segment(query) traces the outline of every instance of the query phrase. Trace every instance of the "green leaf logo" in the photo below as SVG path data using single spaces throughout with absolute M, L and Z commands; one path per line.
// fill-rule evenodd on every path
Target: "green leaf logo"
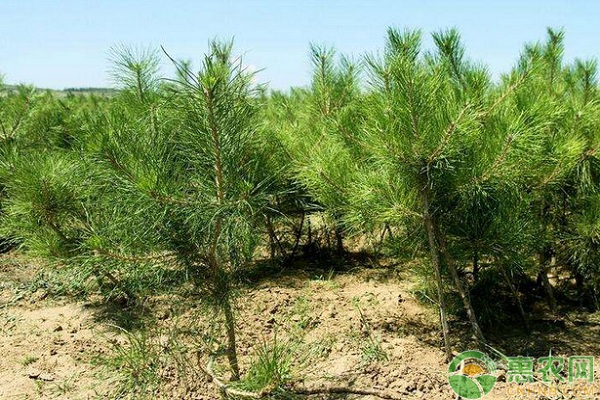
M 481 352 L 477 351 L 465 351 L 456 356 L 449 365 L 448 370 L 448 376 L 449 382 L 454 392 L 463 398 L 468 399 L 479 399 L 489 393 L 496 383 L 496 378 L 493 374 L 496 370 L 495 363 L 488 356 Z

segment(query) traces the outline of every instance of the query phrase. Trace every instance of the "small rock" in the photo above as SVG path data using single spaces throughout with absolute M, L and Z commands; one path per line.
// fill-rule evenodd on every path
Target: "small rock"
M 416 386 L 415 382 L 410 382 L 406 385 L 405 390 L 407 392 L 412 392 L 416 390 L 417 390 L 417 386 Z
M 327 308 L 326 315 L 330 318 L 335 318 L 337 315 L 338 314 L 336 308 L 334 304 L 332 304 Z
M 403 374 L 398 370 L 394 370 L 390 372 L 389 375 L 392 378 L 396 378 L 396 379 L 402 376 Z
M 30 379 L 46 381 L 52 381 L 55 379 L 53 374 L 41 371 L 42 370 L 36 369 L 29 369 L 27 374 Z
M 302 319 L 300 315 L 298 314 L 294 314 L 291 318 L 292 321 L 294 322 L 298 322 Z
M 396 379 L 395 379 L 391 381 L 389 387 L 391 389 L 396 389 L 403 388 L 402 383 L 402 382 Z
M 379 375 L 376 380 L 377 384 L 383 388 L 387 388 L 389 385 L 389 384 L 386 377 L 382 375 Z
M 55 379 L 53 375 L 49 373 L 43 373 L 39 375 L 37 379 L 44 381 L 45 381 L 49 382 L 54 380 Z
M 58 326 L 54 328 L 53 332 L 58 332 L 63 331 L 63 327 L 60 325 L 58 325 Z
M 28 371 L 28 377 L 31 379 L 38 379 L 42 372 L 40 370 L 34 369 L 32 369 Z

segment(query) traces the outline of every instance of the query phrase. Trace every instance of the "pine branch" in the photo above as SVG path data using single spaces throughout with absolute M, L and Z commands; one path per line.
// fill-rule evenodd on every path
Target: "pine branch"
M 347 386 L 320 386 L 318 387 L 309 388 L 301 387 L 292 387 L 288 389 L 291 393 L 309 396 L 309 395 L 338 394 L 353 394 L 365 396 L 373 396 L 384 399 L 393 400 L 401 400 L 406 399 L 406 397 L 392 392 L 372 389 L 355 388 Z
M 501 104 L 523 83 L 524 83 L 528 76 L 528 72 L 524 72 L 519 78 L 502 93 L 490 107 L 485 110 L 481 111 L 477 116 L 482 117 L 489 115 L 493 110 Z
M 408 95 L 410 107 L 411 127 L 414 138 L 419 138 L 419 128 L 418 130 L 419 122 L 419 115 L 416 109 L 414 102 L 414 81 L 409 81 Z
M 126 179 L 130 181 L 130 182 L 134 182 L 135 178 L 133 174 L 120 162 L 113 156 L 115 155 L 110 152 L 109 153 L 105 153 L 105 156 L 108 161 L 110 165 L 115 171 L 119 172 L 126 177 Z
M 158 254 L 149 254 L 140 256 L 136 255 L 128 255 L 117 253 L 112 252 L 108 250 L 96 248 L 92 251 L 94 256 L 99 257 L 99 256 L 106 257 L 121 261 L 130 262 L 145 262 L 157 260 L 163 260 L 177 257 L 177 254 L 173 251 L 166 251 L 162 253 Z
M 8 137 L 6 129 L 3 122 L 3 121 L 0 120 L 0 127 L 2 130 L 2 139 L 5 140 L 9 138 L 9 135 Z
M 180 206 L 185 207 L 183 206 L 188 206 L 192 205 L 192 202 L 184 199 L 179 199 L 172 196 L 164 195 L 160 194 L 153 190 L 149 193 L 155 200 L 162 204 L 168 204 Z
M 212 94 L 207 88 L 203 88 L 203 92 L 208 109 L 208 117 L 213 145 L 214 167 L 215 174 L 216 196 L 217 203 L 220 207 L 224 200 L 223 175 L 223 168 L 221 158 L 219 134 L 220 134 L 215 115 L 215 111 L 213 101 Z M 217 269 L 217 248 L 219 239 L 221 234 L 222 224 L 222 218 L 217 216 L 216 220 L 209 253 L 212 260 L 211 264 L 212 268 Z
M 28 113 L 30 106 L 30 101 L 28 97 L 27 97 L 25 101 L 26 103 L 26 109 L 18 116 L 11 129 L 11 131 L 8 136 L 9 137 L 13 137 L 16 132 L 22 123 L 25 117 Z
M 219 128 L 215 116 L 215 112 L 212 92 L 205 88 L 203 90 L 208 109 L 208 117 L 213 145 L 216 192 L 217 199 L 219 204 L 223 202 L 224 198 L 224 182 L 223 169 L 221 157 L 220 140 L 219 136 L 220 136 Z
M 199 84 L 196 78 L 187 65 L 178 62 L 167 52 L 165 48 L 161 45 L 161 49 L 167 57 L 176 67 L 177 71 L 180 75 L 185 77 L 195 84 Z M 185 84 L 189 86 L 189 82 L 185 81 L 176 80 L 170 79 L 165 79 L 165 80 L 174 82 L 180 84 Z
M 434 151 L 428 158 L 426 163 L 430 164 L 442 153 L 444 149 L 447 145 L 452 135 L 455 131 L 458 125 L 466 112 L 470 108 L 470 104 L 467 103 L 463 109 L 460 112 L 456 119 L 449 125 L 444 134 L 438 146 Z
M 557 175 L 561 172 L 562 169 L 560 163 L 557 163 L 557 164 L 553 170 L 538 186 L 538 188 L 544 187 L 545 186 L 551 182 L 555 177 Z
M 323 180 L 333 187 L 334 188 L 340 193 L 344 193 L 344 189 L 338 185 L 331 179 L 322 171 L 320 171 L 319 174 Z
M 477 182 L 481 182 L 485 181 L 490 178 L 492 172 L 502 164 L 505 160 L 508 154 L 509 149 L 514 140 L 513 136 L 509 134 L 507 138 L 506 142 L 500 155 L 496 159 L 490 167 L 486 169 L 486 170 L 479 179 L 475 178 L 474 181 Z

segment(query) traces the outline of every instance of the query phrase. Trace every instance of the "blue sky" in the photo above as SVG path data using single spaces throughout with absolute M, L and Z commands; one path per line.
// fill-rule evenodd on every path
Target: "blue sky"
M 138 1 L 134 0 L 0 0 L 0 71 L 10 83 L 24 82 L 52 88 L 87 86 L 109 86 L 107 53 L 111 45 L 121 43 L 140 46 L 164 46 L 176 58 L 199 60 L 211 38 L 235 39 L 235 50 L 245 54 L 245 62 L 257 68 L 264 68 L 257 78 L 277 89 L 308 84 L 310 72 L 308 50 L 310 42 L 335 46 L 338 51 L 358 58 L 366 52 L 372 52 L 382 48 L 387 26 L 417 28 L 426 34 L 443 28 L 458 27 L 470 57 L 485 64 L 496 75 L 512 66 L 524 43 L 544 39 L 547 27 L 564 28 L 566 32 L 566 58 L 596 58 L 600 57 L 600 0 L 487 1 L 483 0 L 443 1 L 411 0 L 381 1 L 323 0 L 319 1 L 255 0 Z M 170 74 L 170 67 L 165 62 L 165 73 Z

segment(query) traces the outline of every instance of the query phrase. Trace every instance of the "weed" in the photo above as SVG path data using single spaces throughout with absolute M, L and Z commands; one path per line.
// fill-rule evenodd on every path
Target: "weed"
M 36 380 L 34 381 L 36 388 L 36 392 L 39 397 L 42 397 L 44 392 L 45 382 L 40 380 Z
M 53 265 L 47 265 L 36 272 L 32 279 L 20 283 L 15 289 L 15 294 L 10 303 L 15 303 L 25 298 L 31 297 L 34 294 L 39 291 L 43 292 L 40 298 L 65 296 L 82 297 L 90 292 L 90 286 L 86 279 L 85 275 L 73 268 L 66 268 Z
M 16 316 L 12 314 L 6 314 L 2 315 L 3 319 L 2 324 L 0 327 L 0 331 L 4 334 L 5 334 L 13 330 L 17 325 L 18 320 Z
M 65 395 L 69 393 L 70 392 L 72 392 L 75 387 L 74 383 L 75 377 L 76 376 L 71 376 L 71 377 L 61 382 L 57 382 L 54 384 L 55 386 L 56 391 L 61 395 Z
M 276 336 L 269 342 L 263 342 L 258 348 L 256 354 L 256 358 L 252 361 L 247 374 L 243 381 L 240 382 L 240 386 L 247 390 L 256 391 L 267 390 L 272 392 L 282 387 L 292 379 L 292 365 L 294 360 L 295 344 L 288 342 L 279 341 Z
M 160 344 L 154 341 L 159 335 L 151 335 L 145 330 L 130 332 L 121 328 L 117 328 L 124 334 L 125 340 L 125 344 L 115 340 L 108 340 L 112 345 L 112 353 L 99 359 L 100 363 L 112 370 L 117 372 L 120 377 L 119 382 L 118 392 L 123 394 L 127 393 L 132 394 L 145 394 L 150 395 L 154 393 L 159 385 L 160 381 L 161 353 Z
M 319 359 L 326 359 L 331 352 L 334 345 L 337 341 L 336 336 L 329 334 L 324 337 L 316 341 L 309 344 L 306 350 L 305 354 L 309 357 L 313 357 Z
M 334 279 L 335 275 L 335 270 L 332 268 L 330 268 L 327 272 L 326 274 L 317 275 L 316 280 L 323 281 L 331 281 Z
M 335 278 L 335 271 L 332 267 L 328 271 L 318 275 L 313 278 L 313 283 L 318 286 L 328 290 L 334 290 L 340 288 L 340 284 Z
M 309 326 L 314 319 L 310 316 L 311 306 L 309 300 L 304 296 L 299 296 L 294 302 L 292 309 L 292 320 L 294 325 L 301 330 L 302 333 L 305 333 L 305 331 Z
M 379 334 L 375 334 L 362 309 L 360 306 L 360 298 L 355 297 L 352 301 L 359 314 L 362 331 L 364 334 L 360 341 L 361 359 L 363 364 L 369 364 L 378 361 L 388 361 L 389 359 L 387 352 L 383 348 L 381 344 L 381 338 Z M 376 297 L 372 295 L 368 298 L 370 303 L 377 302 Z
M 367 336 L 366 341 L 362 344 L 361 349 L 361 359 L 364 364 L 369 364 L 373 362 L 380 361 L 390 361 L 387 352 L 383 348 L 381 344 L 381 339 L 379 335 L 371 334 Z
M 23 359 L 22 364 L 23 366 L 27 366 L 32 364 L 36 362 L 39 358 L 39 357 L 31 355 L 28 355 Z

